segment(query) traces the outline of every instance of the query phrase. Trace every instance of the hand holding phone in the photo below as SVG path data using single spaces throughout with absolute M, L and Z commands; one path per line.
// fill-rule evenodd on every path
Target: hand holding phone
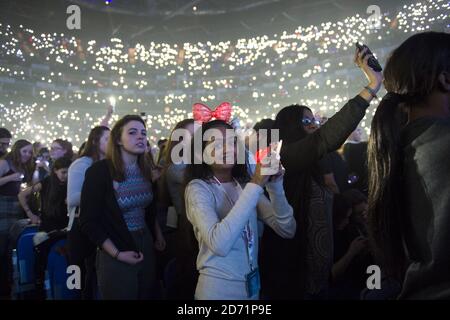
M 373 56 L 371 56 L 368 60 L 368 64 L 374 71 L 378 72 L 382 71 L 382 68 L 379 63 L 377 59 Z M 366 56 L 367 54 L 371 55 L 373 54 L 369 48 L 365 45 L 361 45 L 357 42 L 356 41 L 356 46 L 360 52 L 367 48 Z

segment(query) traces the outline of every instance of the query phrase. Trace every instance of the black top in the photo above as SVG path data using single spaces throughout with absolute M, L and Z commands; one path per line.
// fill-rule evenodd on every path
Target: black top
M 94 163 L 86 172 L 84 183 L 82 188 L 80 204 L 80 221 L 82 230 L 97 246 L 101 247 L 105 240 L 109 238 L 120 251 L 139 251 L 123 217 L 123 214 L 117 202 L 113 186 L 113 181 L 110 169 L 111 164 L 109 160 L 102 160 Z M 153 201 L 151 205 L 146 210 L 147 222 L 152 225 L 155 221 L 155 210 L 154 205 L 157 201 Z
M 345 160 L 341 157 L 337 151 L 332 151 L 334 152 L 329 153 L 320 160 L 320 164 L 323 174 L 327 174 L 332 173 L 334 176 L 335 181 L 338 187 L 340 192 L 346 191 L 350 186 L 348 182 L 349 172 L 347 164 Z
M 368 275 L 366 272 L 368 266 L 375 264 L 370 254 L 368 249 L 363 249 L 359 254 L 355 256 L 344 273 L 338 278 L 333 280 L 332 284 L 333 294 L 332 299 L 358 299 L 362 290 L 366 288 L 366 282 Z M 348 226 L 345 230 L 334 230 L 334 261 L 335 263 L 341 259 L 347 252 L 353 240 L 360 235 L 356 233 Z
M 0 186 L 0 195 L 5 196 L 13 196 L 13 197 L 17 196 L 20 192 L 21 187 L 20 187 L 22 182 L 20 181 L 11 181 L 7 183 Z M 1 177 L 4 177 L 18 172 L 13 170 L 11 162 L 8 160 L 6 160 L 8 164 L 9 168 L 8 172 L 7 172 Z
M 39 226 L 39 230 L 47 232 L 54 230 L 58 230 L 63 229 L 67 226 L 68 222 L 67 210 L 67 206 L 65 201 L 67 196 L 67 186 L 60 186 L 59 192 L 51 191 L 51 181 L 52 177 L 50 175 L 40 182 L 42 186 L 40 193 L 41 207 L 41 225 Z
M 368 184 L 368 179 L 367 156 L 367 142 L 361 142 L 359 143 L 345 143 L 343 152 L 345 160 L 347 162 L 350 174 L 354 174 L 357 178 L 357 180 L 352 187 L 356 188 L 362 192 L 367 194 Z
M 301 177 L 305 170 L 328 153 L 337 149 L 342 145 L 364 116 L 369 103 L 358 95 L 354 98 L 349 100 L 344 106 L 319 129 L 301 140 L 288 144 L 283 144 L 281 151 L 281 161 L 286 170 L 284 178 L 284 187 L 287 199 L 294 211 L 294 216 L 298 222 L 300 215 L 305 213 L 300 209 L 301 192 L 302 188 Z M 267 228 L 263 234 L 260 250 L 261 287 L 266 298 L 271 299 L 290 299 L 303 298 L 305 292 L 304 265 L 304 257 L 307 253 L 300 249 L 300 236 L 298 227 L 294 239 L 283 239 Z

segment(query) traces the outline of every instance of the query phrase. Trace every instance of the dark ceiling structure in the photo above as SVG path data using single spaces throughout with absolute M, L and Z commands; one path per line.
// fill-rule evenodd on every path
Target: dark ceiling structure
M 344 18 L 355 13 L 366 14 L 367 7 L 372 4 L 378 4 L 383 11 L 410 1 L 400 1 L 346 0 L 181 0 L 1 0 L 0 4 L 1 20 L 8 23 L 24 24 L 42 32 L 60 32 L 71 33 L 80 38 L 104 39 L 110 37 L 118 37 L 133 42 L 147 41 L 186 42 L 229 40 L 267 34 L 274 34 L 283 30 L 291 31 L 300 26 L 316 25 L 322 22 Z M 68 16 L 66 12 L 67 6 L 77 4 L 81 11 L 81 30 L 68 32 L 65 22 Z

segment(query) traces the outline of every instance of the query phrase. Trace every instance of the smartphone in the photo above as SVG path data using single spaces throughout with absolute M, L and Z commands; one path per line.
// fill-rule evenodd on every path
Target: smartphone
M 382 71 L 382 68 L 379 63 L 377 59 L 373 56 L 371 56 L 368 60 L 368 64 L 374 71 L 378 72 Z M 365 45 L 361 45 L 357 42 L 356 41 L 356 46 L 360 52 L 366 48 L 368 49 L 366 54 L 372 54 L 371 50 Z
M 270 150 L 271 147 L 269 146 L 263 149 L 258 150 L 255 155 L 255 159 L 257 164 L 262 162 L 263 159 L 269 154 Z
M 282 145 L 283 140 L 280 140 L 278 144 L 277 143 L 276 154 L 276 159 L 279 160 L 280 160 L 280 153 Z
M 264 158 L 268 156 L 271 151 L 272 145 L 269 146 L 263 149 L 261 149 L 257 151 L 255 157 L 256 159 L 256 163 L 260 163 Z M 278 160 L 280 160 L 280 153 L 282 145 L 282 141 L 281 139 L 278 143 L 275 152 L 277 161 Z

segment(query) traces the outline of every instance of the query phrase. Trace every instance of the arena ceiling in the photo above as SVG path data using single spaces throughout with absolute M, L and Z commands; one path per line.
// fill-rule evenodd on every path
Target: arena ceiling
M 73 35 L 82 38 L 96 38 L 117 37 L 134 42 L 144 41 L 191 42 L 213 40 L 227 40 L 266 34 L 272 34 L 285 30 L 292 30 L 300 25 L 304 26 L 346 17 L 355 13 L 366 14 L 367 7 L 372 4 L 378 4 L 384 12 L 389 7 L 401 5 L 412 1 L 393 1 L 382 0 L 378 1 L 368 0 L 2 0 L 0 2 L 1 22 L 26 24 L 35 29 L 44 32 L 64 32 L 67 17 L 66 8 L 72 4 L 79 5 L 82 15 L 82 29 Z

